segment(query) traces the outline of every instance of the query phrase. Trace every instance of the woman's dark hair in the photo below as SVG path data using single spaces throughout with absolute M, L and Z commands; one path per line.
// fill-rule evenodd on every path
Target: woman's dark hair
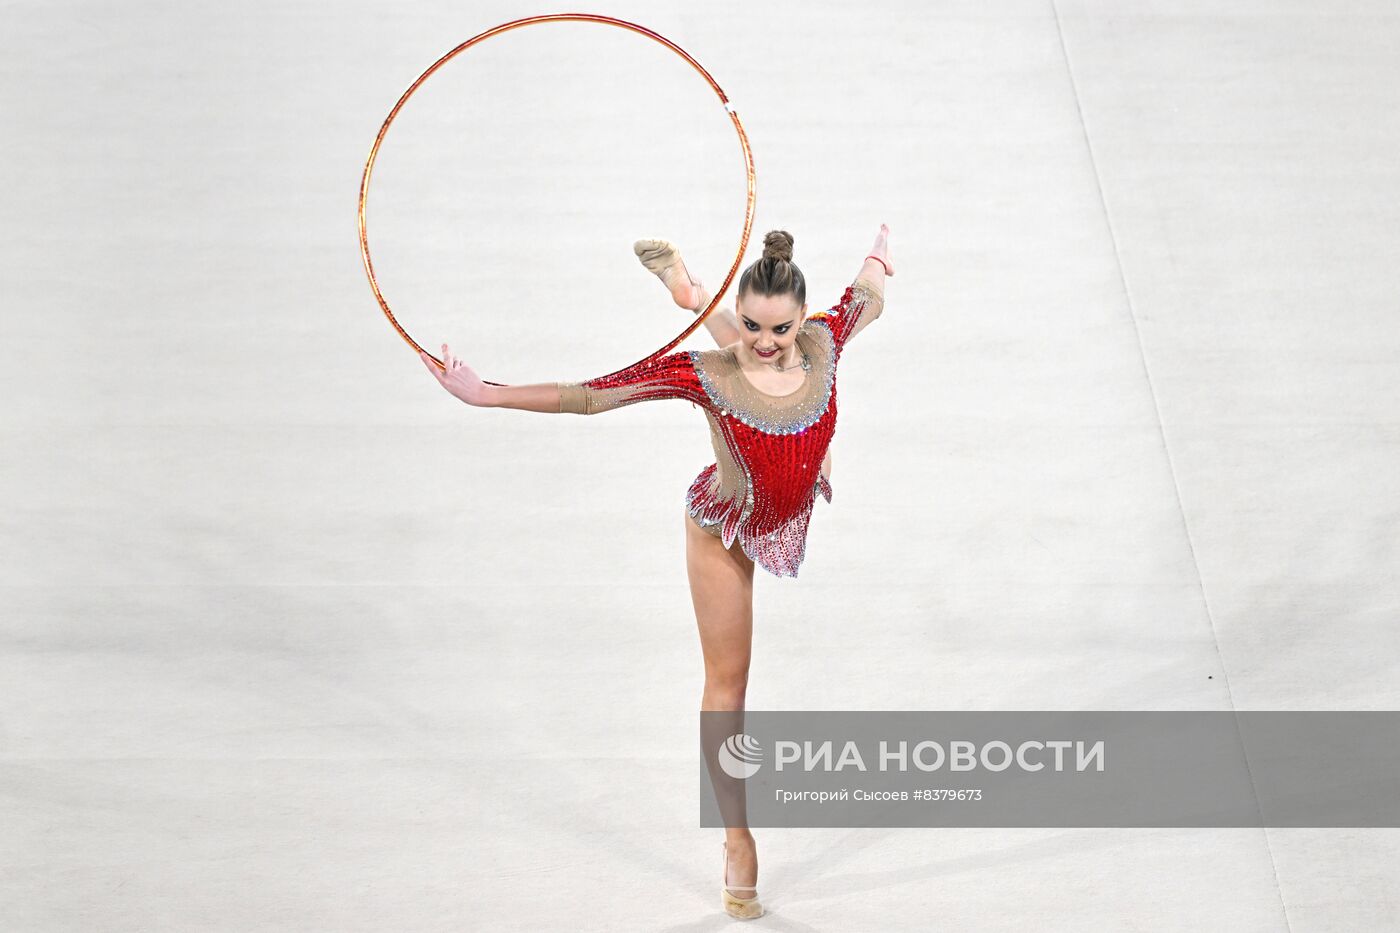
M 751 293 L 763 296 L 776 296 L 793 294 L 799 307 L 805 303 L 805 277 L 792 261 L 794 240 L 791 234 L 782 230 L 774 230 L 765 234 L 763 256 L 750 265 L 741 275 L 737 295 L 741 296 Z

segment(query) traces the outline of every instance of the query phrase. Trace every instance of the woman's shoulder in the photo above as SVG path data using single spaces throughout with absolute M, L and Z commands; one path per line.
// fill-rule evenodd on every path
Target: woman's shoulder
M 830 308 L 807 316 L 800 327 L 798 333 L 799 337 L 805 338 L 811 348 L 821 351 L 825 351 L 831 348 L 833 341 L 830 318 Z
M 737 366 L 738 360 L 736 349 L 738 345 L 737 342 L 728 346 L 710 349 L 692 351 L 697 367 L 703 367 L 709 370 L 714 371 L 720 368 L 729 368 Z

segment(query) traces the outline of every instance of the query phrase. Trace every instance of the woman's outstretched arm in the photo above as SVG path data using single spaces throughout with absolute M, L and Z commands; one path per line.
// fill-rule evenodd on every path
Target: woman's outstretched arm
M 453 396 L 474 407 L 500 407 L 547 413 L 559 413 L 561 395 L 558 383 L 547 383 L 504 386 L 485 384 L 471 367 L 451 354 L 447 344 L 442 344 L 444 369 L 439 368 L 427 354 L 420 352 L 420 357 L 439 383 Z
M 844 335 L 841 341 L 843 345 L 879 316 L 883 308 L 885 279 L 887 275 L 893 276 L 894 271 L 889 258 L 888 227 L 882 223 L 870 253 L 865 258 L 862 266 L 853 283 L 863 296 L 855 302 L 863 307 L 856 311 L 857 321 Z
M 546 413 L 561 413 L 560 401 L 561 395 L 559 383 L 539 383 L 535 384 L 500 386 L 490 385 L 486 386 L 489 400 L 488 407 L 508 408 Z
M 856 277 L 855 281 L 865 280 L 883 291 L 885 276 L 885 266 L 876 259 L 867 257 L 860 271 Z
M 888 238 L 889 232 L 888 226 L 882 223 L 870 253 L 866 257 L 860 272 L 857 276 L 857 280 L 864 279 L 883 291 L 885 275 L 893 275 L 894 271 L 890 261 Z
M 595 414 L 648 400 L 674 398 L 711 408 L 710 399 L 695 369 L 693 351 L 679 351 L 658 358 L 650 357 L 616 372 L 579 382 L 553 382 L 522 385 L 497 385 L 484 383 L 473 369 L 452 354 L 447 345 L 442 344 L 444 369 L 440 370 L 425 352 L 420 357 L 440 384 L 453 396 L 474 407 L 497 407 L 549 413 Z

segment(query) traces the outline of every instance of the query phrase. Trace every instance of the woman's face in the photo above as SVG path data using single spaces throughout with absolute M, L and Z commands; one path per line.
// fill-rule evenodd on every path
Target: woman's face
M 799 306 L 793 293 L 773 296 L 763 296 L 750 293 L 738 298 L 736 316 L 743 345 L 752 358 L 765 362 L 773 362 L 781 359 L 786 360 L 806 314 L 807 304 Z

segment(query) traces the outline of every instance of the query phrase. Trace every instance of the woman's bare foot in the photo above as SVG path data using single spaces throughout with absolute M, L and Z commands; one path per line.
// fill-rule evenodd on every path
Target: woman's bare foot
M 688 310 L 695 311 L 701 306 L 702 285 L 690 276 L 681 257 L 679 248 L 668 241 L 661 239 L 641 239 L 634 242 L 634 252 L 645 267 L 659 277 L 668 289 L 677 305 Z

